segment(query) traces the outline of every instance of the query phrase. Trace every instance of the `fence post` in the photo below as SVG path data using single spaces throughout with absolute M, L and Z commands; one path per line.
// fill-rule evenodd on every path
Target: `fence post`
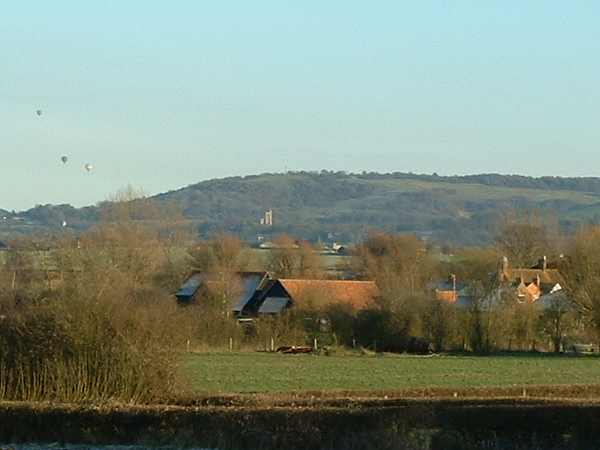
M 356 339 L 354 338 L 352 340 L 352 344 L 354 350 L 356 347 Z
M 318 343 L 317 338 L 314 338 L 313 348 L 315 351 L 318 350 Z
M 231 336 L 229 339 L 229 351 L 232 352 L 233 350 L 233 339 Z
M 190 350 L 190 341 L 191 340 L 187 339 L 186 344 L 186 350 L 189 354 Z
M 271 348 L 271 352 L 274 352 L 275 350 L 274 339 L 275 338 L 271 337 L 271 342 L 270 340 Z

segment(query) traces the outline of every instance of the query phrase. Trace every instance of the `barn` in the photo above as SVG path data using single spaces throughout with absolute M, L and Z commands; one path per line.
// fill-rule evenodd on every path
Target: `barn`
M 363 309 L 373 305 L 380 293 L 374 281 L 334 280 L 288 279 L 278 279 L 271 281 L 265 290 L 259 295 L 248 301 L 241 312 L 247 316 L 280 314 L 288 308 L 295 307 L 310 309 L 319 309 L 334 304 L 343 304 L 348 305 L 355 309 Z

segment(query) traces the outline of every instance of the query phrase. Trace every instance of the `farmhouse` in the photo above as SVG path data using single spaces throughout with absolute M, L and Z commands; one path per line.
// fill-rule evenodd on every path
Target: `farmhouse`
M 510 268 L 508 259 L 504 257 L 497 273 L 492 275 L 497 287 L 492 295 L 495 299 L 513 297 L 518 303 L 539 303 L 539 306 L 545 306 L 557 298 L 565 296 L 563 289 L 564 281 L 558 269 L 548 264 L 546 257 L 541 258 L 535 266 L 524 268 Z M 472 302 L 472 295 L 469 291 L 468 285 L 463 282 L 459 282 L 454 274 L 450 274 L 446 280 L 430 285 L 436 299 L 461 307 L 468 307 Z M 557 297 L 558 292 L 562 295 Z
M 532 303 L 536 301 L 541 297 L 561 290 L 564 282 L 558 269 L 549 267 L 545 256 L 539 260 L 537 265 L 530 268 L 510 268 L 508 258 L 504 257 L 496 279 L 501 287 L 515 294 L 518 301 L 522 303 L 527 302 Z

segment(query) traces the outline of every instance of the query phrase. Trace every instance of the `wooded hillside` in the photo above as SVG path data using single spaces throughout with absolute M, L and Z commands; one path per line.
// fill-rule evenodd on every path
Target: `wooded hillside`
M 465 244 L 488 243 L 500 215 L 508 210 L 536 210 L 558 219 L 563 228 L 571 229 L 582 223 L 600 223 L 600 178 L 575 178 L 510 176 L 493 174 L 448 177 L 402 173 L 381 174 L 375 173 L 348 174 L 343 172 L 289 172 L 285 174 L 265 174 L 205 181 L 153 197 L 160 206 L 179 209 L 202 236 L 221 230 L 235 233 L 252 242 L 258 234 L 271 235 L 284 232 L 309 240 L 328 239 L 349 242 L 358 241 L 367 230 L 375 228 L 391 232 L 414 232 L 421 236 L 446 242 Z M 2 231 L 44 227 L 57 229 L 64 219 L 74 229 L 84 229 L 100 219 L 99 206 L 76 209 L 68 205 L 53 206 L 45 204 L 17 214 L 28 223 L 10 227 L 5 222 L 0 228 L 0 236 Z M 272 208 L 274 212 L 274 227 L 260 226 L 259 221 L 265 210 Z

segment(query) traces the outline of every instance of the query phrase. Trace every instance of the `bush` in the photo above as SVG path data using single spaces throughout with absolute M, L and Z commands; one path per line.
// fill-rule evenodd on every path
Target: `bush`
M 177 311 L 168 307 L 141 306 L 125 300 L 117 302 L 102 301 L 81 303 L 68 299 L 55 299 L 47 304 L 27 306 L 15 310 L 0 323 L 0 398 L 25 401 L 48 400 L 68 402 L 117 400 L 133 403 L 159 401 L 175 393 L 178 382 L 176 371 L 178 356 L 174 328 L 168 322 L 176 319 Z
M 254 322 L 255 335 L 247 341 L 252 344 L 257 348 L 261 348 L 270 349 L 272 338 L 275 349 L 280 346 L 306 345 L 306 332 L 303 327 L 301 319 L 303 314 L 288 312 L 278 317 L 259 317 Z
M 408 351 L 408 344 L 411 337 L 407 328 L 403 320 L 388 311 L 380 309 L 368 309 L 360 311 L 357 317 L 355 328 L 357 340 L 362 346 L 371 348 L 376 351 L 399 352 Z

